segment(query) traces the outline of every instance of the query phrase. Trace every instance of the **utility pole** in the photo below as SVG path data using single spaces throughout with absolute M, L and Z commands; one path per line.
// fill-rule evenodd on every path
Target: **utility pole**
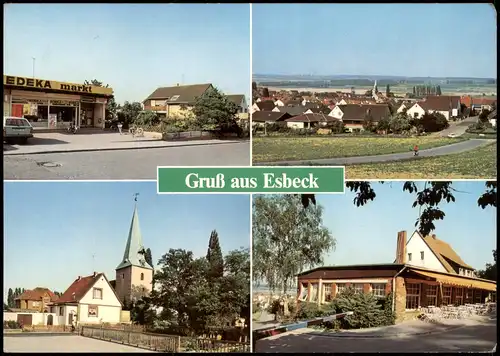
M 36 58 L 34 57 L 32 57 L 32 70 L 33 80 L 35 77 L 35 64 Z

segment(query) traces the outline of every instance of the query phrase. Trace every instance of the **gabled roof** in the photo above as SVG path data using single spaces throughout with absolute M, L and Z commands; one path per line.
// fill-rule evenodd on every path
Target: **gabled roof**
M 130 227 L 126 246 L 122 262 L 116 267 L 116 271 L 117 270 L 131 266 L 135 266 L 144 268 L 153 269 L 153 267 L 148 264 L 145 259 L 143 242 L 142 241 L 142 235 L 140 230 L 138 214 L 137 205 L 134 207 L 134 211 Z
M 425 102 L 424 106 L 420 105 L 427 110 L 444 111 L 448 111 L 454 108 L 457 108 L 460 103 L 460 96 L 429 96 L 425 98 Z
M 291 115 L 287 113 L 268 111 L 257 111 L 252 114 L 252 121 L 259 122 L 271 122 L 283 121 L 291 117 Z
M 291 115 L 289 116 L 295 116 L 303 114 L 303 113 L 308 110 L 304 107 L 300 105 L 296 105 L 298 106 L 279 106 L 275 107 L 279 110 L 280 113 L 287 113 Z
M 367 114 L 370 113 L 374 121 L 379 121 L 390 116 L 390 112 L 388 104 L 348 104 L 346 105 L 337 105 L 343 113 L 342 120 L 364 121 Z
M 245 98 L 246 97 L 242 94 L 233 94 L 231 95 L 227 95 L 228 100 L 239 106 L 240 106 L 242 102 Z
M 445 269 L 450 273 L 456 273 L 455 270 L 448 261 L 449 260 L 454 263 L 463 268 L 474 270 L 474 268 L 464 262 L 460 257 L 453 249 L 449 244 L 439 239 L 434 235 L 430 236 L 421 237 L 442 264 Z
M 80 301 L 94 285 L 101 277 L 105 277 L 104 278 L 109 285 L 109 281 L 103 273 L 94 273 L 93 275 L 82 277 L 78 277 L 63 294 L 57 301 L 53 303 L 54 305 L 74 303 L 79 303 Z M 111 288 L 120 303 L 121 302 L 117 295 L 115 289 Z
M 167 87 L 161 87 L 157 89 L 144 100 L 166 100 L 167 104 L 191 104 L 195 102 L 197 97 L 202 96 L 208 89 L 212 87 L 212 84 L 208 83 L 209 84 L 203 84 L 187 85 Z
M 18 300 L 41 300 L 46 293 L 50 296 L 50 300 L 53 301 L 57 299 L 57 297 L 52 291 L 47 288 L 42 287 L 38 287 L 32 290 L 27 290 L 15 299 Z
M 276 106 L 273 100 L 266 100 L 264 101 L 263 101 L 255 103 L 261 111 L 272 111 L 275 107 Z
M 316 114 L 312 113 L 314 114 L 305 114 L 297 116 L 295 116 L 291 118 L 286 120 L 288 122 L 327 122 L 339 120 L 337 119 L 321 113 L 322 114 Z

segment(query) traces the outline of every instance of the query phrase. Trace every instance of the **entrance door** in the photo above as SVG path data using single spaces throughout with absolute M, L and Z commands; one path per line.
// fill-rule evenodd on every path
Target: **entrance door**
M 23 104 L 12 104 L 12 109 L 11 116 L 16 117 L 23 117 Z
M 68 324 L 71 325 L 73 324 L 73 313 L 69 313 L 68 316 Z

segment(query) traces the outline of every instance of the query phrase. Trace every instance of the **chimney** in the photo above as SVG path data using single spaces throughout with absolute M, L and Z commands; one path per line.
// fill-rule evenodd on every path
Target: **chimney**
M 435 239 L 436 239 L 436 234 L 432 234 L 432 238 Z
M 405 264 L 406 262 L 406 245 L 407 235 L 406 231 L 400 231 L 399 233 L 398 231 L 397 241 L 396 262 L 394 263 L 399 264 Z
M 93 273 L 93 277 L 96 277 L 97 274 L 98 273 L 94 271 Z
M 81 278 L 81 276 L 78 276 L 77 280 L 78 282 Z

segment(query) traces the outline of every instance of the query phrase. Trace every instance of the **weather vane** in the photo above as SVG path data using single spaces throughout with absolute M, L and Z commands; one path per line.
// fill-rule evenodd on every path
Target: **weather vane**
M 139 194 L 140 193 L 134 193 L 134 201 L 137 202 Z

